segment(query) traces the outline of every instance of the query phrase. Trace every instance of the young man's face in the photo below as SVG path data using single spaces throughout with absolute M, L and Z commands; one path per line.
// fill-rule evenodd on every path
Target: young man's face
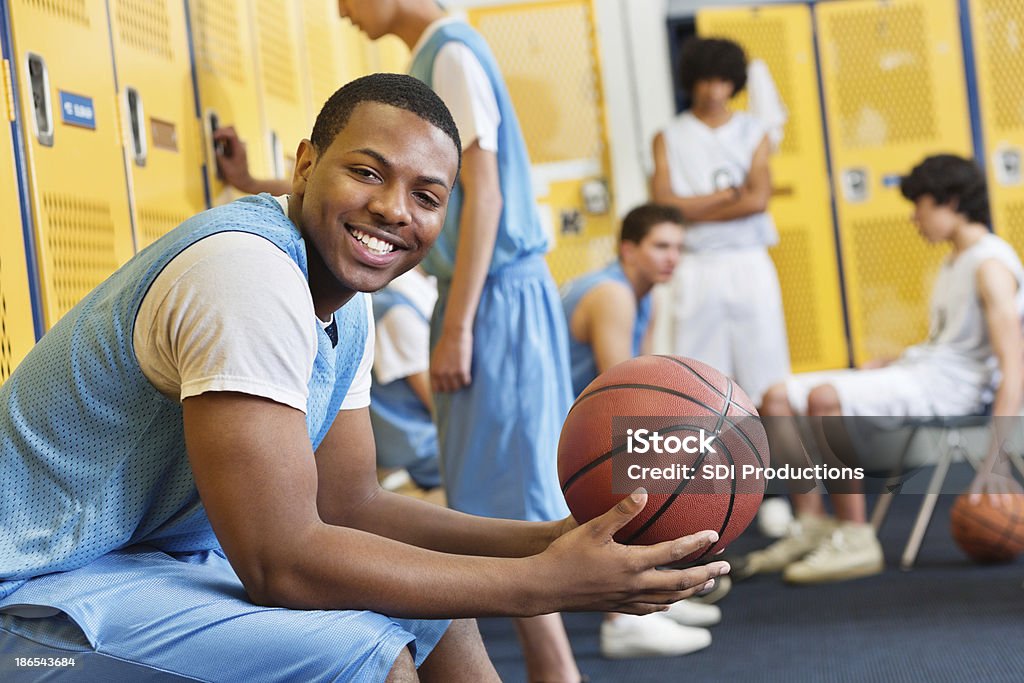
M 926 194 L 921 196 L 914 202 L 915 206 L 911 219 L 924 239 L 932 243 L 938 243 L 950 239 L 957 226 L 964 222 L 964 217 L 955 210 L 952 204 L 938 204 L 932 196 Z
M 653 226 L 639 244 L 624 242 L 623 247 L 623 260 L 632 264 L 649 283 L 658 284 L 669 281 L 680 260 L 683 248 L 684 228 L 676 223 L 664 222 Z
M 392 32 L 396 19 L 398 7 L 398 0 L 339 0 L 339 12 L 343 17 L 347 17 L 354 25 L 365 33 L 372 41 Z
M 722 79 L 718 77 L 698 80 L 694 83 L 691 95 L 694 108 L 705 109 L 713 109 L 724 108 L 734 94 L 735 87 L 732 81 Z
M 298 155 L 291 199 L 300 203 L 300 228 L 308 244 L 323 263 L 325 275 L 316 282 L 311 274 L 310 282 L 314 298 L 377 291 L 422 260 L 443 227 L 449 196 L 456 178 L 458 158 L 454 142 L 445 133 L 410 111 L 376 102 L 364 102 L 356 106 L 347 123 L 328 147 L 318 155 L 310 142 L 304 141 Z

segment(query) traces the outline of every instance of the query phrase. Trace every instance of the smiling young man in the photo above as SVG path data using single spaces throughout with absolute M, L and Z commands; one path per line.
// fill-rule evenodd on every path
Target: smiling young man
M 617 609 L 647 613 L 688 595 L 727 567 L 667 572 L 654 570 L 710 541 L 708 533 L 647 549 L 618 546 L 610 536 L 642 508 L 646 497 L 636 493 L 600 519 L 578 529 L 572 519 L 532 524 L 477 518 L 381 491 L 375 477 L 373 438 L 367 410 L 372 331 L 365 292 L 378 289 L 419 262 L 439 234 L 459 166 L 459 136 L 445 106 L 423 84 L 402 75 L 377 75 L 355 81 L 331 96 L 308 139 L 301 143 L 290 197 L 252 196 L 195 216 L 131 260 L 69 312 L 39 343 L 0 389 L 0 644 L 5 676 L 16 657 L 64 658 L 83 680 L 349 680 L 496 680 L 471 616 L 501 614 L 527 616 L 565 609 Z

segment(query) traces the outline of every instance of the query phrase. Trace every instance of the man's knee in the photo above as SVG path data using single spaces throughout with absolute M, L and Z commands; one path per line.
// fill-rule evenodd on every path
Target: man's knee
M 768 388 L 764 394 L 762 399 L 762 403 L 760 412 L 762 416 L 772 416 L 789 415 L 793 413 L 793 410 L 789 400 L 787 388 L 785 383 L 777 383 Z
M 836 415 L 840 414 L 840 402 L 838 393 L 834 386 L 827 384 L 813 388 L 808 395 L 808 414 L 817 416 L 828 415 Z
M 386 683 L 414 683 L 419 681 L 414 659 L 413 658 L 408 648 L 402 648 L 386 680 Z

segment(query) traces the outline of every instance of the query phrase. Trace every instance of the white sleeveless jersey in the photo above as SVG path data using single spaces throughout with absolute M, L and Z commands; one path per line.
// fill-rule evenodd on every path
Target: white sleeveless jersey
M 727 123 L 716 128 L 711 128 L 687 111 L 674 119 L 663 131 L 673 194 L 682 197 L 700 196 L 743 184 L 749 173 L 754 154 L 767 132 L 765 125 L 757 118 L 745 112 L 735 112 Z M 687 226 L 685 246 L 689 251 L 699 251 L 759 247 L 774 245 L 778 240 L 773 220 L 768 213 L 759 213 L 729 221 L 692 223 Z
M 994 389 L 999 381 L 997 360 L 994 356 L 980 293 L 977 286 L 977 270 L 983 262 L 994 259 L 1005 265 L 1012 273 L 1017 283 L 1016 303 L 1019 314 L 1024 315 L 1024 268 L 1013 248 L 1001 238 L 990 233 L 955 258 L 944 262 L 938 273 L 933 287 L 930 308 L 930 328 L 928 341 L 906 349 L 902 362 L 925 365 L 936 370 L 936 380 L 945 385 L 931 387 L 936 391 L 963 389 L 968 386 L 982 388 L 986 402 L 991 402 Z

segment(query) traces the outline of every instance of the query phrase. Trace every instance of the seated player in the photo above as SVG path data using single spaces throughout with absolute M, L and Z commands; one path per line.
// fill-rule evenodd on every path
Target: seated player
M 643 508 L 647 496 L 639 490 L 581 528 L 571 518 L 537 524 L 480 518 L 380 490 L 375 474 L 375 448 L 367 409 L 373 335 L 368 296 L 421 261 L 440 231 L 460 163 L 459 135 L 449 112 L 429 88 L 406 76 L 379 74 L 348 83 L 327 101 L 308 140 L 300 142 L 290 196 L 251 196 L 192 217 L 125 264 L 46 333 L 0 390 L 0 653 L 4 658 L 69 656 L 89 680 L 198 680 L 497 681 L 471 616 L 529 616 L 563 610 L 654 612 L 688 596 L 728 569 L 724 562 L 688 570 L 655 571 L 716 539 L 713 531 L 646 548 L 612 543 L 612 535 Z
M 946 243 L 952 251 L 940 268 L 932 290 L 929 339 L 905 350 L 897 360 L 871 368 L 796 375 L 768 390 L 760 413 L 766 417 L 802 415 L 823 416 L 960 416 L 980 413 L 990 404 L 995 416 L 1016 416 L 1020 410 L 1022 366 L 1021 314 L 1024 309 L 1024 270 L 1012 247 L 990 231 L 986 184 L 980 169 L 971 161 L 950 155 L 938 155 L 927 158 L 900 182 L 903 195 L 915 205 L 912 220 L 922 237 L 930 243 Z M 749 556 L 744 573 L 783 571 L 784 580 L 795 583 L 836 581 L 875 574 L 883 570 L 883 553 L 872 527 L 867 522 L 864 494 L 855 490 L 830 495 L 837 521 L 826 518 L 822 495 L 813 492 L 792 495 L 799 518 L 787 538 Z M 792 456 L 800 449 L 790 421 L 765 420 L 774 458 Z
M 593 379 L 610 367 L 649 350 L 653 302 L 651 291 L 654 285 L 669 281 L 680 257 L 684 233 L 681 214 L 674 208 L 649 204 L 632 209 L 623 219 L 619 243 L 619 258 L 607 266 L 582 276 L 563 287 L 562 298 L 570 333 L 570 354 L 574 394 L 578 396 Z M 664 613 L 642 616 L 607 614 L 601 629 L 601 647 L 603 655 L 614 658 L 685 654 L 707 647 L 711 641 L 711 633 L 703 627 L 718 623 L 721 616 L 718 607 L 681 601 Z
M 385 471 L 397 469 L 423 491 L 440 487 L 441 481 L 438 459 L 437 433 L 431 417 L 432 399 L 429 374 L 429 320 L 438 295 L 434 280 L 416 267 L 397 278 L 373 296 L 376 339 L 370 411 L 377 451 L 377 466 Z

